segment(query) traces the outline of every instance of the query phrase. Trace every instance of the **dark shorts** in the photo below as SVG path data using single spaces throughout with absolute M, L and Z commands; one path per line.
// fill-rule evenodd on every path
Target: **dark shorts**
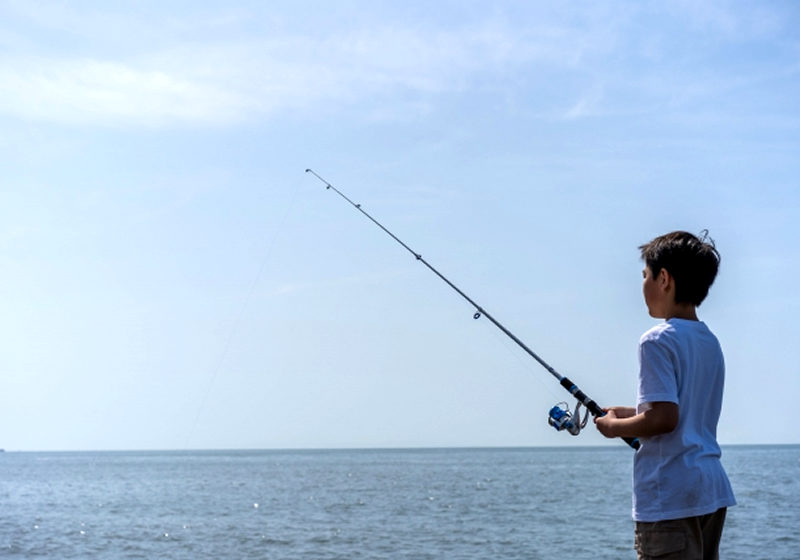
M 726 508 L 722 508 L 716 512 L 702 516 L 655 522 L 636 522 L 634 547 L 637 551 L 639 560 L 719 560 L 719 546 L 726 514 Z

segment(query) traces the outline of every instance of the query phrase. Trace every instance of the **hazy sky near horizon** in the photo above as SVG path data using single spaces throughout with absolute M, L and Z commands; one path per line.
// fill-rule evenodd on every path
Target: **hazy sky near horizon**
M 800 299 L 795 281 L 800 271 L 800 8 L 795 2 L 417 2 L 0 2 L 0 447 L 11 450 L 591 445 L 612 445 L 590 428 L 578 438 L 557 433 L 545 423 L 548 409 L 568 396 L 545 370 L 519 351 L 461 298 L 367 219 L 304 170 L 310 167 L 353 199 L 601 405 L 634 404 L 638 337 L 654 324 L 643 305 L 638 245 L 668 230 L 709 231 L 722 254 L 722 270 L 699 314 L 720 337 L 729 372 L 719 436 L 721 443 L 800 443 L 800 429 L 790 413 L 800 398 Z

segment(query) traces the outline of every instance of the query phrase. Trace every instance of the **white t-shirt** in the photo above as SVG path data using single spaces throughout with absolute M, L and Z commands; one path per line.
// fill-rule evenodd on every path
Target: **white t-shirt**
M 637 413 L 644 412 L 652 402 L 671 402 L 679 405 L 679 422 L 674 431 L 658 436 L 640 438 L 641 445 L 634 458 L 633 516 L 636 521 L 650 522 L 704 515 L 736 503 L 729 481 L 720 461 L 721 451 L 716 439 L 716 432 L 722 404 L 725 367 L 721 348 L 717 339 L 703 322 L 680 319 L 671 319 L 646 332 L 641 338 L 639 348 L 640 366 Z

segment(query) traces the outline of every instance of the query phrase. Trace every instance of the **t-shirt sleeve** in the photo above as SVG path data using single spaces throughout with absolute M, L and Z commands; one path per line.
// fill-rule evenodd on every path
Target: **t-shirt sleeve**
M 637 404 L 657 402 L 670 402 L 679 404 L 678 398 L 677 375 L 676 369 L 677 363 L 676 357 L 664 340 L 656 338 L 645 338 L 640 342 L 639 351 L 640 371 Z

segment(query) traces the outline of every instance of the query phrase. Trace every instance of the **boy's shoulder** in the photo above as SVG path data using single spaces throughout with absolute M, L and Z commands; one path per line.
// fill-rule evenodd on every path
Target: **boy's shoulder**
M 672 340 L 678 340 L 696 337 L 715 337 L 705 323 L 701 321 L 695 321 L 683 319 L 670 319 L 653 327 L 644 333 L 640 339 L 640 344 L 644 344 L 648 342 L 652 342 Z
M 656 341 L 665 336 L 668 336 L 674 332 L 674 328 L 667 320 L 654 326 L 645 332 L 640 338 L 640 344 L 652 341 Z

